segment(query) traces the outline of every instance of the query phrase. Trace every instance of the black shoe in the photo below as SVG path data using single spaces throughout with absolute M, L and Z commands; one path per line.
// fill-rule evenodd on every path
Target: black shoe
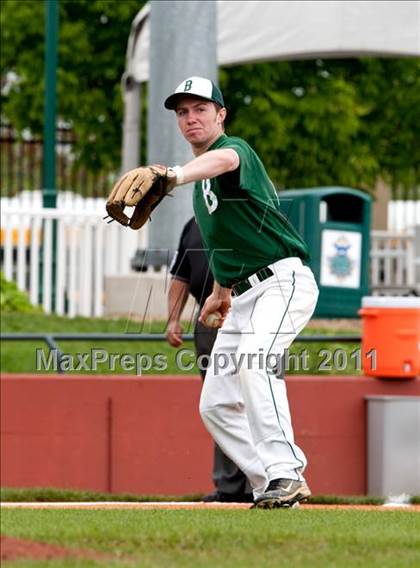
M 229 493 L 221 492 L 217 490 L 205 496 L 202 500 L 204 502 L 217 502 L 246 503 L 251 503 L 254 501 L 252 493 Z
M 265 492 L 255 500 L 254 508 L 264 508 L 268 509 L 284 507 L 292 507 L 299 502 L 306 501 L 311 494 L 309 488 L 304 480 L 300 481 L 279 478 L 271 481 L 268 486 Z

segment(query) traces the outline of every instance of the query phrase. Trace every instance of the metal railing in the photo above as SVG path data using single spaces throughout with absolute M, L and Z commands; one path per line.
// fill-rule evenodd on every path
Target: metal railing
M 58 369 L 58 373 L 63 374 L 66 373 L 61 364 L 63 354 L 56 341 L 166 341 L 166 334 L 147 334 L 125 333 L 116 334 L 106 333 L 1 333 L 0 340 L 13 341 L 43 341 L 49 346 L 50 350 L 57 354 Z M 312 343 L 360 343 L 361 339 L 361 335 L 351 334 L 345 334 L 341 335 L 300 335 L 293 342 Z M 193 341 L 194 337 L 193 334 L 185 334 L 183 337 L 184 341 Z

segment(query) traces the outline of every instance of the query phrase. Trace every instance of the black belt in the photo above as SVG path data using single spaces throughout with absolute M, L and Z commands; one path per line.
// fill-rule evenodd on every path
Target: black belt
M 274 275 L 273 271 L 269 267 L 265 267 L 255 273 L 249 277 L 236 283 L 232 287 L 232 292 L 235 297 L 239 296 L 245 292 L 253 287 L 257 283 L 251 283 L 249 279 L 255 276 L 258 280 L 259 283 L 265 280 Z

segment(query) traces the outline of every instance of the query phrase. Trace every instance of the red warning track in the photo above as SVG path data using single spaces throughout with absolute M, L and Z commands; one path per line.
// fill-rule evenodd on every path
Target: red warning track
M 204 509 L 227 510 L 240 509 L 245 510 L 250 508 L 250 504 L 244 503 L 215 503 L 193 502 L 4 502 L 0 504 L 2 509 L 83 509 L 98 510 L 115 509 L 164 510 L 199 510 Z M 372 505 L 304 504 L 299 507 L 302 510 L 351 510 L 382 511 L 397 510 L 411 512 L 420 512 L 420 505 L 402 505 L 398 504 Z

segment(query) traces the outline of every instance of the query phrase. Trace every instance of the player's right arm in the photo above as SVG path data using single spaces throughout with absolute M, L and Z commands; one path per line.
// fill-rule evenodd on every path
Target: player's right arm
M 199 321 L 204 324 L 210 314 L 219 311 L 221 314 L 222 318 L 218 327 L 222 327 L 224 320 L 225 320 L 231 305 L 231 288 L 225 288 L 215 281 L 211 295 L 206 300 L 200 314 Z
M 236 170 L 240 164 L 239 154 L 233 148 L 225 148 L 208 151 L 195 158 L 183 166 L 178 166 L 175 168 L 177 176 L 177 185 L 180 185 L 205 179 L 210 179 L 231 171 Z

